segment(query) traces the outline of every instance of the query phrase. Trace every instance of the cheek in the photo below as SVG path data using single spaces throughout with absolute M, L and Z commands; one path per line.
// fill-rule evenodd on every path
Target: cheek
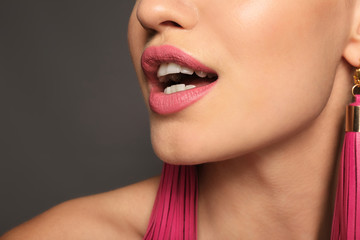
M 242 94 L 242 98 L 247 100 L 247 106 L 252 108 L 248 110 L 264 107 L 265 113 L 267 109 L 280 110 L 292 105 L 297 105 L 297 111 L 301 111 L 305 114 L 312 114 L 307 107 L 312 104 L 319 108 L 313 111 L 319 111 L 326 103 L 332 88 L 332 78 L 335 72 L 329 72 L 328 69 L 335 69 L 336 62 L 341 55 L 340 50 L 334 46 L 341 45 L 332 35 L 337 16 L 340 16 L 335 11 L 334 1 L 304 1 L 297 3 L 280 0 L 275 5 L 273 1 L 249 1 L 230 13 L 228 20 L 238 24 L 230 28 L 220 30 L 220 25 L 217 29 L 221 32 L 219 39 L 224 47 L 223 51 L 227 53 L 225 62 L 230 63 L 223 74 L 226 78 L 227 85 L 242 92 L 231 93 L 229 88 L 229 93 L 235 103 L 241 101 L 238 94 Z
M 281 106 L 282 100 L 295 101 L 311 91 L 329 94 L 331 89 L 331 78 L 334 72 L 327 72 L 327 69 L 334 69 L 334 55 L 342 56 L 340 50 L 335 47 L 340 45 L 334 38 L 333 33 L 334 25 L 336 25 L 339 14 L 335 11 L 337 0 L 307 0 L 295 3 L 284 0 L 273 1 L 269 0 L 247 1 L 234 1 L 228 0 L 234 4 L 217 6 L 224 12 L 229 13 L 212 21 L 215 9 L 209 10 L 205 15 L 209 23 L 205 32 L 212 32 L 210 37 L 216 44 L 217 54 L 221 60 L 217 63 L 226 85 L 232 88 L 223 87 L 228 91 L 233 103 L 239 102 L 239 94 L 253 108 L 260 106 L 274 105 Z M 319 99 L 313 93 L 314 99 L 309 99 L 309 103 Z M 235 88 L 239 91 L 230 91 Z
M 254 128 L 268 130 L 270 136 L 296 130 L 318 116 L 326 104 L 331 92 L 334 73 L 327 70 L 334 69 L 337 59 L 341 56 L 340 51 L 333 47 L 340 44 L 332 35 L 333 27 L 339 14 L 335 13 L 335 5 L 330 5 L 335 1 L 298 1 L 297 3 L 279 0 L 277 5 L 270 1 L 257 1 L 257 4 L 248 3 L 233 11 L 231 17 L 235 23 L 232 31 L 225 31 L 221 42 L 225 42 L 227 47 L 224 51 L 228 52 L 229 59 L 225 62 L 233 63 L 225 75 L 233 89 L 239 89 L 236 93 L 229 88 L 226 89 L 234 106 L 243 109 L 249 121 L 245 120 L 249 127 L 254 126 Z
M 253 139 L 253 146 L 260 145 L 260 141 L 265 144 L 281 139 L 306 126 L 318 116 L 324 108 L 331 94 L 334 72 L 327 69 L 335 69 L 336 63 L 341 56 L 341 39 L 333 36 L 334 29 L 340 30 L 341 22 L 340 15 L 341 10 L 336 8 L 336 1 L 302 1 L 298 3 L 278 0 L 278 6 L 272 1 L 257 1 L 255 5 L 251 1 L 232 11 L 227 20 L 228 23 L 234 18 L 235 26 L 227 29 L 218 27 L 218 32 L 222 33 L 219 37 L 219 42 L 223 42 L 227 58 L 224 62 L 231 63 L 223 74 L 226 82 L 222 88 L 226 93 L 227 99 L 223 99 L 231 108 L 223 104 L 217 111 L 228 117 L 227 124 L 222 130 L 244 136 L 248 141 L 237 138 L 239 142 L 229 142 L 228 145 L 241 142 L 248 146 Z M 261 137 L 254 138 L 253 134 L 261 130 Z

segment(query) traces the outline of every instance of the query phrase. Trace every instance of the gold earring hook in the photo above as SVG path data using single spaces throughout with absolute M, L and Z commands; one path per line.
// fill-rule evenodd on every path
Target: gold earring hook
M 359 95 L 354 93 L 356 92 L 355 91 L 357 88 L 360 89 L 360 67 L 356 68 L 356 69 L 354 73 L 353 80 L 354 78 L 354 86 L 352 88 L 352 94 L 355 98 L 355 95 Z
M 357 68 L 355 71 L 353 78 L 354 78 L 354 84 L 356 85 L 360 85 L 360 68 Z

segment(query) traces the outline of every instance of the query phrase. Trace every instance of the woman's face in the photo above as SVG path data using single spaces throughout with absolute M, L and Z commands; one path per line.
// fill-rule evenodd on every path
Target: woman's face
M 156 154 L 164 161 L 171 163 L 190 164 L 224 160 L 237 157 L 283 140 L 308 126 L 317 118 L 326 105 L 332 90 L 336 66 L 342 57 L 342 52 L 349 35 L 351 11 L 347 0 L 304 0 L 298 1 L 278 0 L 137 0 L 130 20 L 128 37 L 133 61 L 145 100 L 150 110 L 151 133 L 152 143 Z M 156 72 L 160 66 L 174 62 L 185 67 L 195 68 L 216 74 L 217 80 L 204 90 L 175 93 L 178 97 L 172 98 L 170 94 L 161 93 L 170 83 L 159 83 Z M 200 78 L 194 75 L 183 80 L 185 75 L 177 76 L 188 85 L 195 85 L 200 89 L 205 83 L 198 85 L 190 82 Z M 196 94 L 195 101 L 187 99 Z M 170 77 L 163 77 L 160 81 L 167 81 Z M 210 79 L 203 82 L 215 81 Z

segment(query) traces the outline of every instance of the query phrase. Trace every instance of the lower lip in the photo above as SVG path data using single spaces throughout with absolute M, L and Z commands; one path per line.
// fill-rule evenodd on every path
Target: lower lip
M 170 94 L 166 94 L 162 92 L 160 88 L 156 87 L 152 87 L 149 99 L 149 103 L 151 110 L 159 114 L 164 115 L 175 113 L 180 111 L 195 103 L 208 93 L 216 83 L 216 81 L 209 84 L 186 90 Z

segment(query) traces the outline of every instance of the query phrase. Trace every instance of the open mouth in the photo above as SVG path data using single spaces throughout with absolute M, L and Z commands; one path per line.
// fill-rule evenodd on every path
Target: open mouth
M 190 55 L 179 49 L 170 45 L 162 45 L 160 46 L 150 46 L 145 49 L 141 57 L 141 66 L 145 75 L 148 84 L 149 96 L 149 105 L 151 110 L 158 114 L 166 115 L 178 112 L 188 107 L 198 101 L 212 90 L 219 78 L 218 74 L 212 69 L 206 66 Z
M 157 77 L 159 81 L 160 86 L 160 90 L 161 90 L 166 94 L 170 94 L 195 88 L 204 86 L 209 84 L 217 80 L 218 76 L 213 73 L 208 73 L 203 71 L 197 70 L 192 69 L 188 67 L 182 66 L 178 64 L 169 62 L 171 63 L 162 63 L 159 67 L 157 73 Z

